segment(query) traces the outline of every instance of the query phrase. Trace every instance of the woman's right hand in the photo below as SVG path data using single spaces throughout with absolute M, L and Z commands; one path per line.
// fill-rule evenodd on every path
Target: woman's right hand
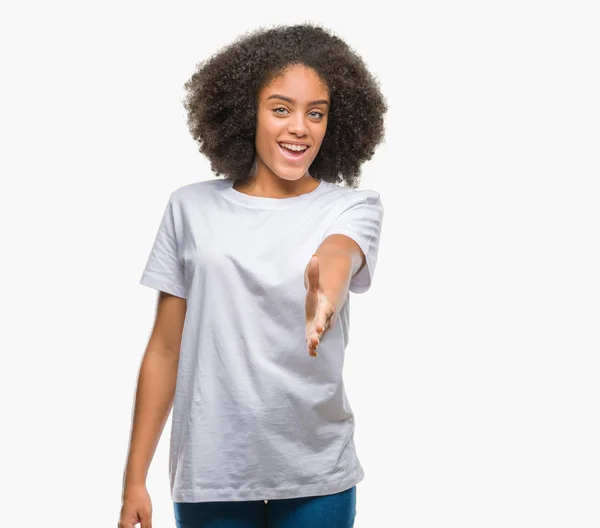
M 152 528 L 152 506 L 150 497 L 147 490 L 146 486 L 140 486 L 138 487 L 126 489 L 123 495 L 123 502 L 119 519 L 118 528 L 133 528 L 139 523 L 141 523 L 141 528 Z

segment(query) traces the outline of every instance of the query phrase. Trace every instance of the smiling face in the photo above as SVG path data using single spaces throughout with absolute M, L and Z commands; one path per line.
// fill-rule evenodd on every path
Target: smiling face
M 328 89 L 314 70 L 302 65 L 293 65 L 260 91 L 258 103 L 256 141 L 257 162 L 255 175 L 259 178 L 271 178 L 276 177 L 290 181 L 298 180 L 308 175 L 307 171 L 317 155 L 326 132 L 330 99 Z

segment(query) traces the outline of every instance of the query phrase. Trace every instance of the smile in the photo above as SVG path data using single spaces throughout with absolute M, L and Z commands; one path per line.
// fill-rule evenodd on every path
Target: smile
M 301 161 L 310 147 L 306 147 L 303 151 L 297 151 L 289 149 L 284 147 L 278 143 L 278 147 L 284 158 L 289 162 L 295 163 Z

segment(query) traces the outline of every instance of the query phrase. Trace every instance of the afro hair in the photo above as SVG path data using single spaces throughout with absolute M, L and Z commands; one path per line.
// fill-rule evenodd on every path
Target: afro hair
M 331 99 L 326 132 L 319 151 L 308 170 L 314 179 L 337 183 L 343 181 L 350 187 L 358 187 L 362 163 L 370 159 L 384 136 L 384 116 L 387 110 L 387 104 L 376 79 L 367 69 L 361 57 L 340 38 L 316 24 L 306 23 L 298 25 L 264 28 L 246 33 L 204 61 L 197 64 L 195 71 L 186 83 L 183 104 L 187 112 L 187 125 L 202 154 L 209 159 L 213 173 L 237 180 L 245 180 L 249 177 L 256 156 L 255 143 L 259 92 L 292 65 L 301 64 L 314 69 L 327 86 Z

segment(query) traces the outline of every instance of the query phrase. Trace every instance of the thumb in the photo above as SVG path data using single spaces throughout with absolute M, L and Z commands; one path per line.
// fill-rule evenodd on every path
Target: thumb
M 319 258 L 317 255 L 313 255 L 310 260 L 307 274 L 309 287 L 308 288 L 309 290 L 314 292 L 318 290 L 319 282 Z

